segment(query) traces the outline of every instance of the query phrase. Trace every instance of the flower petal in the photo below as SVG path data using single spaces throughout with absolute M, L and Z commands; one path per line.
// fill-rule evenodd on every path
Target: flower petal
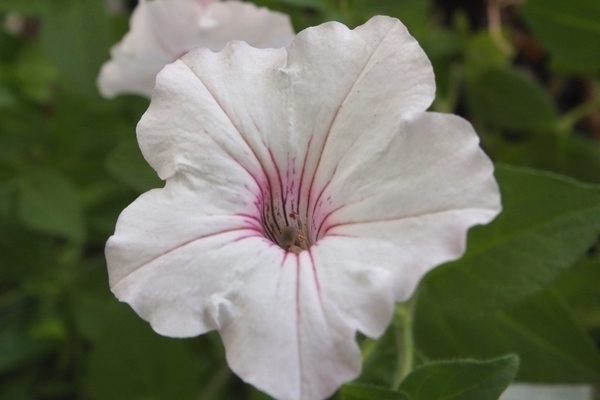
M 194 183 L 177 177 L 169 180 L 166 187 L 148 192 L 127 208 L 119 218 L 115 235 L 110 238 L 106 250 L 111 288 L 119 299 L 126 302 L 160 334 L 178 337 L 194 336 L 218 328 L 226 347 L 228 363 L 241 378 L 280 399 L 315 399 L 327 397 L 342 383 L 356 377 L 360 370 L 361 355 L 354 338 L 358 329 L 371 336 L 381 335 L 392 314 L 393 296 L 389 270 L 356 262 L 352 257 L 340 264 L 339 254 L 352 252 L 342 241 L 325 241 L 298 256 L 287 252 L 263 238 L 252 219 L 242 215 L 224 215 L 237 205 L 235 193 L 220 193 L 223 202 L 209 205 Z
M 103 97 L 111 97 L 125 93 L 133 93 L 150 96 L 154 86 L 156 74 L 167 64 L 175 60 L 192 49 L 203 46 L 218 52 L 229 40 L 243 40 L 256 47 L 284 47 L 290 44 L 294 34 L 289 16 L 250 4 L 236 1 L 214 2 L 191 0 L 141 0 L 132 15 L 129 31 L 122 41 L 111 49 L 111 60 L 103 65 L 98 80 L 98 86 Z
M 231 180 L 231 187 L 211 187 L 210 183 L 190 180 L 181 175 L 168 181 L 164 189 L 155 189 L 143 195 L 122 212 L 117 223 L 115 234 L 107 241 L 106 254 L 110 285 L 116 296 L 122 301 L 126 301 L 145 319 L 151 322 L 157 332 L 171 336 L 185 336 L 198 335 L 208 330 L 218 328 L 219 324 L 207 317 L 205 312 L 211 293 L 220 291 L 229 284 L 227 271 L 203 266 L 237 264 L 234 250 L 226 253 L 218 251 L 221 244 L 256 236 L 263 242 L 259 223 L 254 216 L 242 213 L 249 208 L 247 202 L 252 202 L 254 196 L 251 191 Z
M 204 49 L 196 49 L 181 59 L 198 77 L 194 87 L 203 87 L 202 96 L 213 105 L 183 116 L 196 126 L 201 118 L 213 118 L 208 114 L 220 107 L 219 116 L 225 116 L 251 150 L 277 196 L 285 197 L 291 204 L 289 208 L 307 213 L 310 197 L 314 200 L 325 183 L 320 177 L 331 174 L 340 158 L 359 137 L 367 137 L 374 132 L 387 130 L 400 124 L 403 113 L 424 111 L 432 101 L 435 89 L 431 65 L 422 50 L 398 20 L 387 17 L 376 17 L 353 31 L 338 23 L 328 23 L 300 32 L 292 43 L 287 62 L 283 53 L 257 51 L 239 43 L 232 43 L 219 53 L 214 54 Z M 162 78 L 169 84 L 157 84 L 155 99 L 167 98 L 174 108 L 185 107 L 189 97 L 179 95 L 173 90 L 168 94 L 175 68 L 167 65 Z M 209 135 L 221 136 L 220 130 L 209 130 Z M 188 146 L 188 141 L 182 137 L 181 146 Z M 186 85 L 192 85 L 192 78 L 186 78 Z M 140 142 L 144 141 L 145 133 L 141 133 Z M 165 136 L 162 131 L 155 136 Z M 286 196 L 295 193 L 299 196 Z
M 241 378 L 279 399 L 299 400 L 320 399 L 331 395 L 342 383 L 357 377 L 360 371 L 361 355 L 354 335 L 359 328 L 369 334 L 381 334 L 390 320 L 393 309 L 393 299 L 388 271 L 348 260 L 340 265 L 338 252 L 349 250 L 341 243 L 332 246 L 322 245 L 310 252 L 303 252 L 298 256 L 288 253 L 280 264 L 261 264 L 251 279 L 246 280 L 235 303 L 240 307 L 235 319 L 220 331 L 226 348 L 228 364 Z
M 217 55 L 206 48 L 195 49 L 159 73 L 150 108 L 138 125 L 138 140 L 145 157 L 167 183 L 165 188 L 143 195 L 123 213 L 106 248 L 112 289 L 121 300 L 126 301 L 162 335 L 187 336 L 218 328 L 224 342 L 230 367 L 244 379 L 279 399 L 314 399 L 329 396 L 342 382 L 356 377 L 360 369 L 360 353 L 354 338 L 357 330 L 374 337 L 381 334 L 391 318 L 394 299 L 406 299 L 427 270 L 464 252 L 465 233 L 469 226 L 489 221 L 499 210 L 498 189 L 493 179 L 491 163 L 478 147 L 478 139 L 470 126 L 461 119 L 424 112 L 433 98 L 434 84 L 431 66 L 424 54 L 399 21 L 379 16 L 353 31 L 334 22 L 300 32 L 287 54 L 285 49 L 258 50 L 240 42 L 231 42 Z M 299 211 L 319 240 L 300 254 L 286 251 L 264 237 L 265 221 L 261 211 L 265 201 L 271 205 L 279 198 L 286 211 Z
M 471 125 L 460 117 L 434 113 L 419 113 L 406 118 L 397 132 L 377 132 L 367 140 L 360 140 L 343 156 L 314 207 L 322 222 L 318 237 L 341 236 L 355 239 L 357 246 L 371 250 L 371 254 L 365 258 L 391 269 L 396 277 L 396 299 L 401 300 L 408 298 L 423 275 L 436 265 L 457 258 L 464 252 L 468 227 L 491 221 L 501 210 L 499 190 L 493 176 L 493 165 L 479 146 L 479 139 Z

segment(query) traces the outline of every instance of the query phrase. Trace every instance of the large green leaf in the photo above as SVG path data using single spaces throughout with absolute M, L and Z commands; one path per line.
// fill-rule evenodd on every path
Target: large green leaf
M 498 167 L 496 171 L 502 194 L 503 210 L 497 219 L 487 226 L 476 227 L 469 232 L 468 248 L 466 254 L 459 260 L 433 270 L 423 282 L 432 303 L 459 314 L 467 315 L 490 312 L 510 306 L 543 289 L 562 271 L 571 266 L 597 239 L 600 232 L 600 186 L 587 185 L 556 175 L 511 167 Z
M 363 364 L 362 373 L 357 382 L 361 384 L 373 385 L 383 387 L 393 387 L 394 381 L 399 366 L 398 359 L 398 346 L 396 320 L 388 328 L 384 335 L 377 340 L 370 339 L 366 339 L 362 345 L 363 355 Z
M 400 390 L 408 394 L 411 400 L 496 400 L 514 378 L 519 364 L 519 358 L 513 354 L 504 357 L 486 361 L 464 360 L 443 361 L 427 364 L 415 370 L 407 376 L 400 386 Z
M 133 141 L 125 141 L 115 148 L 109 155 L 106 161 L 106 167 L 112 174 L 124 183 L 140 192 L 144 192 L 153 188 L 162 186 L 162 182 L 158 177 L 156 173 L 148 164 L 143 157 L 137 143 Z
M 486 70 L 470 76 L 467 87 L 467 102 L 472 113 L 477 117 L 490 124 L 515 131 L 523 131 L 552 126 L 555 116 L 555 111 L 551 100 L 545 91 L 530 77 L 519 70 L 508 68 L 497 67 Z
M 340 396 L 341 400 L 409 400 L 409 397 L 404 393 L 380 387 L 374 386 L 355 384 L 348 384 L 343 386 L 340 392 Z
M 600 356 L 593 343 L 578 323 L 574 320 L 565 304 L 555 292 L 550 290 L 541 293 L 511 310 L 498 312 L 484 317 L 460 317 L 446 312 L 425 290 L 420 295 L 417 309 L 415 335 L 419 349 L 428 356 L 436 358 L 469 357 L 479 358 L 494 357 L 511 352 L 519 355 L 521 362 L 518 376 L 520 380 L 537 382 L 564 383 L 597 382 L 600 378 Z
M 600 255 L 596 254 L 595 256 L 587 257 L 581 261 L 558 281 L 555 287 L 563 296 L 573 310 L 573 312 L 584 324 L 587 328 L 600 333 L 600 292 L 598 285 L 590 284 L 593 282 L 600 282 Z
M 19 214 L 23 222 L 33 229 L 42 233 L 60 236 L 75 241 L 81 241 L 85 237 L 83 214 L 80 198 L 76 190 L 67 177 L 57 171 L 46 169 L 36 169 L 20 178 L 20 197 L 18 205 Z
M 96 94 L 96 80 L 101 64 L 108 59 L 109 39 L 109 21 L 105 5 L 103 0 L 55 0 L 46 2 L 46 10 L 43 21 L 41 33 L 42 45 L 48 56 L 55 64 L 63 80 L 63 88 L 70 93 L 92 96 Z
M 549 51 L 555 64 L 560 68 L 575 71 L 600 70 L 600 2 L 596 0 L 528 0 L 523 7 L 523 15 L 535 34 Z
M 41 14 L 45 9 L 45 4 L 48 0 L 2 0 L 0 3 L 0 11 L 12 11 L 27 14 Z
M 498 162 L 546 170 L 570 176 L 580 180 L 592 183 L 600 183 L 600 143 L 581 136 L 550 132 L 546 132 L 520 141 L 500 140 L 495 143 L 493 154 L 494 159 Z
M 200 384 L 201 360 L 192 355 L 183 340 L 161 337 L 153 331 L 147 323 L 142 321 L 123 305 L 117 308 L 95 342 L 89 362 L 89 374 L 85 385 L 89 394 L 85 397 L 95 400 L 140 400 L 144 399 L 163 400 L 196 400 Z

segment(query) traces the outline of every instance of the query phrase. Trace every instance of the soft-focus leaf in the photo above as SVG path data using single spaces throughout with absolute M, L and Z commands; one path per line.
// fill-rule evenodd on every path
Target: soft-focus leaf
M 20 198 L 18 211 L 21 218 L 29 227 L 40 232 L 60 236 L 75 241 L 81 241 L 85 236 L 83 213 L 78 193 L 69 180 L 61 173 L 47 169 L 37 169 L 22 177 L 20 181 Z
M 569 267 L 583 255 L 597 239 L 600 232 L 600 187 L 582 184 L 560 176 L 512 167 L 498 167 L 496 173 L 502 192 L 503 211 L 491 224 L 470 230 L 467 252 L 461 259 L 434 270 L 428 275 L 423 283 L 432 303 L 461 315 L 491 312 L 514 304 L 544 288 L 562 271 Z
M 597 285 L 591 283 L 600 282 L 600 255 L 596 255 L 582 260 L 563 277 L 559 280 L 555 286 L 556 290 L 560 292 L 573 310 L 574 314 L 581 320 L 588 329 L 600 330 L 600 292 Z
M 398 365 L 398 344 L 396 332 L 396 326 L 394 322 L 388 328 L 384 335 L 380 338 L 376 340 L 368 339 L 363 344 L 363 364 L 362 373 L 357 382 L 364 384 L 373 385 L 383 387 L 393 387 L 394 379 Z
M 409 398 L 406 394 L 396 391 L 375 386 L 356 384 L 347 384 L 342 387 L 341 392 L 341 400 L 409 400 Z
M 495 143 L 493 157 L 498 162 L 540 169 L 567 175 L 586 182 L 595 183 L 600 183 L 600 144 L 592 140 L 574 135 L 548 132 L 518 141 L 501 140 Z
M 474 75 L 487 70 L 497 68 L 503 68 L 510 65 L 510 59 L 508 55 L 500 49 L 488 31 L 484 31 L 468 37 L 465 46 L 465 67 L 470 75 Z
M 48 56 L 55 64 L 63 78 L 64 89 L 70 93 L 92 96 L 96 93 L 96 77 L 103 62 L 108 59 L 109 37 L 109 21 L 103 0 L 62 0 L 47 2 L 47 10 L 44 16 L 41 33 L 42 45 Z
M 478 318 L 467 315 L 461 317 L 447 313 L 425 290 L 420 294 L 416 316 L 416 326 L 415 335 L 418 346 L 427 356 L 436 358 L 467 357 L 479 358 L 494 357 L 510 352 L 518 354 L 521 362 L 518 375 L 519 379 L 524 381 L 556 383 L 571 383 L 594 382 L 600 380 L 600 355 L 588 336 L 573 318 L 562 300 L 552 291 L 546 291 L 519 305 L 513 309 Z
M 56 71 L 50 63 L 45 55 L 39 47 L 27 47 L 19 56 L 16 67 L 15 74 L 20 83 L 20 87 L 26 96 L 36 101 L 42 102 L 50 100 L 52 93 L 52 89 L 51 84 L 55 82 L 56 78 Z
M 519 358 L 514 355 L 508 355 L 501 358 L 486 361 L 466 360 L 458 360 L 430 363 L 418 368 L 406 377 L 400 386 L 400 390 L 407 393 L 411 400 L 496 400 L 514 378 L 519 365 Z
M 42 13 L 45 9 L 45 3 L 49 0 L 2 0 L 0 3 L 0 11 L 11 11 L 18 12 L 26 14 L 38 14 Z
M 86 385 L 88 393 L 87 397 L 96 400 L 140 400 L 144 399 L 163 400 L 195 400 L 200 384 L 199 377 L 201 369 L 199 359 L 192 356 L 183 340 L 162 337 L 152 331 L 148 324 L 140 319 L 124 305 L 120 305 L 112 316 L 95 343 L 89 362 L 89 373 Z
M 364 22 L 372 16 L 377 15 L 388 15 L 400 19 L 413 35 L 418 38 L 424 33 L 428 31 L 429 21 L 429 16 L 431 9 L 431 3 L 427 0 L 396 1 L 380 0 L 354 0 L 351 9 L 361 17 L 360 23 Z
M 319 10 L 328 10 L 331 6 L 328 1 L 318 0 L 273 0 L 276 2 L 298 7 L 302 7 L 313 8 Z
M 26 363 L 30 362 L 41 355 L 48 347 L 38 341 L 32 339 L 24 326 L 14 324 L 4 328 L 0 328 L 0 374 L 5 373 L 17 367 L 21 367 Z
M 550 53 L 552 59 L 559 68 L 574 71 L 600 70 L 600 3 L 596 0 L 527 0 L 523 8 L 523 15 L 533 31 Z
M 163 185 L 156 173 L 148 164 L 143 157 L 139 148 L 135 142 L 131 141 L 126 141 L 117 146 L 109 155 L 106 161 L 106 167 L 117 178 L 132 188 L 143 192 Z
M 548 95 L 528 76 L 518 70 L 506 68 L 493 68 L 480 73 L 469 80 L 467 87 L 467 102 L 473 114 L 487 123 L 511 130 L 518 131 L 529 130 L 537 128 L 550 126 L 554 123 L 555 113 L 554 107 Z

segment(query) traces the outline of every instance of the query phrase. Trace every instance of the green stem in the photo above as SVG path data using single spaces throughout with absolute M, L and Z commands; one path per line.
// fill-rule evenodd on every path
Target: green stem
M 225 365 L 220 368 L 210 379 L 208 383 L 202 390 L 199 395 L 198 400 L 208 400 L 217 399 L 219 395 L 227 384 L 228 384 L 231 377 L 231 373 L 229 368 Z
M 397 364 L 396 373 L 393 382 L 393 388 L 397 389 L 403 380 L 413 369 L 414 357 L 413 317 L 414 303 L 414 297 L 407 302 L 397 305 L 395 315 L 394 322 L 396 337 L 396 342 L 398 347 Z
M 565 134 L 570 132 L 575 124 L 580 120 L 592 113 L 597 112 L 600 108 L 600 98 L 597 98 L 584 103 L 572 109 L 561 117 L 558 122 L 558 131 Z

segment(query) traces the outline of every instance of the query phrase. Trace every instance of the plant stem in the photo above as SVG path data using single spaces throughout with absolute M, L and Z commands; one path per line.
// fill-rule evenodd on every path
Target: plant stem
M 402 381 L 413 369 L 414 355 L 413 319 L 414 303 L 414 295 L 412 299 L 396 306 L 394 321 L 397 347 L 398 347 L 396 373 L 393 382 L 393 388 L 397 389 Z
M 570 132 L 575 124 L 580 120 L 592 113 L 597 112 L 600 108 L 600 98 L 597 98 L 584 103 L 572 109 L 561 117 L 558 122 L 558 131 L 565 134 Z

